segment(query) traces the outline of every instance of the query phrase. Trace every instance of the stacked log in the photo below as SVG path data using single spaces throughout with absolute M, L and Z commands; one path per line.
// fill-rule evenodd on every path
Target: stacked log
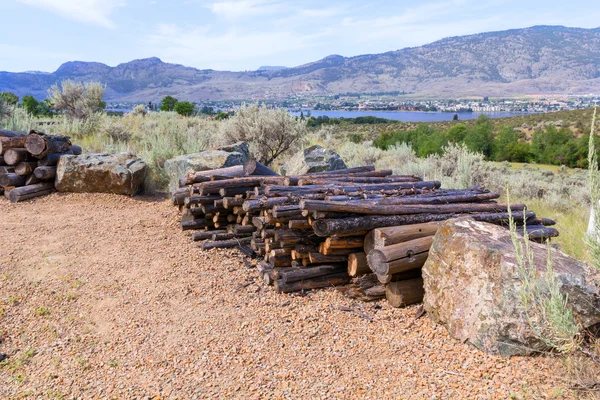
M 425 262 L 435 233 L 441 221 L 462 216 L 470 216 L 475 219 L 500 225 L 509 225 L 508 205 L 497 203 L 499 195 L 480 188 L 457 190 L 441 189 L 438 181 L 423 181 L 420 177 L 395 175 L 389 170 L 378 171 L 371 166 L 305 175 L 282 177 L 253 161 L 246 165 L 188 174 L 181 182 L 181 188 L 173 193 L 173 202 L 183 209 L 181 225 L 183 230 L 195 230 L 192 237 L 202 249 L 236 247 L 262 258 L 257 267 L 265 282 L 281 293 L 287 293 L 340 285 L 351 289 L 352 297 L 370 301 L 387 297 L 391 305 L 400 306 L 422 301 L 421 267 Z M 550 225 L 552 221 L 539 219 L 522 204 L 511 204 L 511 209 L 518 225 L 535 225 L 537 238 L 556 236 L 556 230 L 541 225 Z
M 68 154 L 82 154 L 79 146 L 72 145 L 68 137 L 56 135 L 48 135 L 33 130 L 28 134 L 5 131 L 0 131 L 0 193 L 12 202 L 17 202 L 49 194 L 54 191 L 54 179 L 56 175 L 56 166 L 61 155 Z

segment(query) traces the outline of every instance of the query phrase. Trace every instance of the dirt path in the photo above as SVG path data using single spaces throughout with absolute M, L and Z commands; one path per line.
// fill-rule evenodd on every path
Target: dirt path
M 177 211 L 164 200 L 149 198 L 134 199 L 108 195 L 56 195 L 16 205 L 0 199 L 0 352 L 10 355 L 0 366 L 0 399 L 24 397 L 47 398 L 184 398 L 388 398 L 506 398 L 512 395 L 530 398 L 561 397 L 563 385 L 551 369 L 551 361 L 543 358 L 499 358 L 486 355 L 469 346 L 458 343 L 426 317 L 414 321 L 415 307 L 402 310 L 391 309 L 385 302 L 366 304 L 349 300 L 334 290 L 319 291 L 303 297 L 275 294 L 255 280 L 255 271 L 246 268 L 237 253 L 226 251 L 200 252 L 177 227 Z M 350 306 L 357 311 L 341 311 Z

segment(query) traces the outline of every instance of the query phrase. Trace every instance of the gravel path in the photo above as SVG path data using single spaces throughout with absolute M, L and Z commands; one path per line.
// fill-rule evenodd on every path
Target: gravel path
M 383 302 L 366 304 L 347 299 L 332 288 L 302 296 L 279 295 L 261 285 L 254 271 L 245 267 L 236 251 L 213 251 L 204 253 L 193 247 L 188 236 L 178 229 L 177 210 L 161 199 L 102 195 L 56 194 L 30 202 L 13 205 L 0 198 L 0 352 L 10 357 L 0 364 L 0 398 L 218 398 L 286 398 L 305 399 L 358 398 L 381 399 L 404 398 L 557 398 L 570 397 L 549 358 L 501 358 L 489 356 L 450 338 L 444 330 L 425 317 L 415 320 L 416 306 L 396 311 Z

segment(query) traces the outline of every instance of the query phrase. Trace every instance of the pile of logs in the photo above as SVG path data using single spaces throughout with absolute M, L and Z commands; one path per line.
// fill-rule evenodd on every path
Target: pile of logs
M 72 144 L 67 136 L 49 135 L 32 130 L 29 134 L 0 130 L 0 193 L 12 202 L 17 202 L 48 194 L 54 191 L 54 179 L 56 175 L 56 166 L 61 155 L 68 154 L 81 154 L 81 148 Z
M 282 177 L 253 160 L 245 165 L 208 171 L 191 173 L 180 182 L 181 188 L 172 194 L 173 202 L 183 210 L 181 224 L 182 230 L 194 230 L 192 237 L 202 249 L 239 247 L 244 253 L 263 257 L 257 266 L 265 282 L 273 286 L 277 292 L 287 293 L 339 285 L 348 296 L 368 300 L 386 298 L 395 307 L 421 302 L 423 294 L 421 271 L 436 232 L 441 222 L 451 218 L 469 216 L 477 220 L 500 225 L 509 225 L 508 205 L 498 203 L 499 194 L 480 188 L 457 190 L 441 189 L 439 181 L 422 181 L 419 177 L 394 175 L 391 170 L 376 170 L 371 166 L 297 176 Z M 526 225 L 531 237 L 540 240 L 559 235 L 555 229 L 548 227 L 555 221 L 538 218 L 522 204 L 510 204 L 514 219 L 519 226 Z

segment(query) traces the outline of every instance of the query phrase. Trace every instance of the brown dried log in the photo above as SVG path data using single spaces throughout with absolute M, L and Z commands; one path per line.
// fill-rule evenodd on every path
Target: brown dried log
M 382 263 L 377 266 L 378 275 L 394 275 L 408 271 L 412 270 L 419 269 L 424 265 L 427 260 L 428 256 L 428 251 L 421 253 L 412 255 L 412 256 L 395 260 L 388 263 Z
M 31 131 L 26 140 L 25 147 L 29 153 L 36 157 L 41 158 L 45 157 L 47 154 L 60 153 L 64 153 L 72 151 L 72 145 L 69 137 L 57 135 L 48 135 L 35 131 Z
M 0 155 L 4 154 L 8 149 L 19 148 L 24 148 L 27 136 L 16 136 L 12 137 L 0 137 Z
M 317 235 L 322 237 L 347 235 L 357 235 L 361 232 L 368 231 L 382 227 L 406 225 L 438 221 L 444 221 L 448 219 L 465 216 L 469 216 L 479 221 L 507 225 L 509 218 L 508 213 L 488 213 L 466 214 L 459 213 L 447 214 L 431 214 L 398 215 L 369 215 L 338 219 L 324 219 L 313 221 L 312 227 Z M 513 213 L 513 217 L 516 222 L 523 223 L 523 213 Z M 535 213 L 527 211 L 526 218 L 535 218 Z
M 364 240 L 364 236 L 358 236 L 354 237 L 342 237 L 344 238 L 336 237 L 330 237 L 325 240 L 325 247 L 329 249 L 338 248 L 338 249 L 361 248 L 363 247 Z
M 328 287 L 333 287 L 346 284 L 352 279 L 345 272 L 322 276 L 305 280 L 297 281 L 289 283 L 285 283 L 280 280 L 276 282 L 276 290 L 280 293 L 290 293 L 305 290 L 309 290 Z
M 14 166 L 0 166 L 0 174 L 3 174 L 14 173 Z
M 251 242 L 252 237 L 247 237 L 243 238 L 222 241 L 210 242 L 203 243 L 198 246 L 203 250 L 207 250 L 215 248 L 233 248 L 247 244 Z
M 291 267 L 292 263 L 291 255 L 282 255 L 284 256 L 279 256 L 269 257 L 269 263 L 273 268 L 280 267 Z M 265 247 L 265 250 L 270 253 L 273 250 L 269 250 L 268 247 Z
M 37 167 L 37 163 L 36 162 L 28 161 L 24 161 L 15 165 L 15 170 L 14 170 L 16 174 L 22 176 L 26 176 L 31 175 L 36 168 Z
M 202 229 L 213 226 L 213 223 L 203 219 L 200 220 L 183 221 L 182 220 L 181 225 L 183 231 L 190 230 L 197 230 Z
M 75 154 L 72 150 L 71 152 L 65 153 L 57 153 L 49 154 L 45 157 L 38 160 L 38 165 L 41 166 L 56 166 L 62 156 L 71 154 Z M 72 148 L 77 147 L 79 146 L 72 146 Z
M 187 187 L 182 187 L 184 188 L 179 188 L 171 192 L 171 196 L 172 204 L 176 206 L 180 206 L 184 205 L 185 199 L 190 196 L 190 189 Z
M 265 185 L 264 190 L 267 195 L 270 195 L 280 193 L 289 193 L 296 194 L 331 191 L 337 191 L 345 193 L 349 192 L 366 191 L 404 190 L 421 189 L 425 188 L 430 189 L 438 189 L 441 185 L 439 181 L 421 181 L 408 183 L 401 182 L 395 183 L 371 184 L 359 184 L 352 186 L 341 186 L 335 183 L 324 185 L 298 186 Z
M 22 136 L 26 136 L 27 134 L 23 132 L 16 132 L 8 130 L 0 129 L 0 137 L 11 137 Z
M 367 255 L 363 252 L 358 253 L 353 253 L 348 256 L 348 264 L 347 266 L 348 270 L 348 274 L 353 277 L 364 274 L 371 273 L 371 270 L 367 262 Z
M 266 209 L 270 209 L 277 205 L 289 204 L 295 202 L 291 198 L 285 197 L 275 197 L 273 198 L 263 198 L 251 200 L 247 200 L 243 203 L 242 207 L 245 212 L 253 212 Z M 296 205 L 300 200 L 295 200 Z
M 17 187 L 24 186 L 26 181 L 26 177 L 18 175 L 19 174 L 13 173 L 7 173 L 9 174 L 4 174 L 0 175 L 0 186 L 8 187 L 9 186 Z
M 346 262 L 347 264 L 348 257 L 347 255 L 337 256 L 327 256 L 323 254 L 319 253 L 310 253 L 309 256 L 310 263 L 314 264 L 337 263 L 341 263 Z
M 14 203 L 49 194 L 55 190 L 54 183 L 50 182 L 45 183 L 40 183 L 32 185 L 20 187 L 15 188 L 10 190 L 8 194 L 8 200 Z
M 30 175 L 26 177 L 25 186 L 36 184 L 42 182 L 42 181 L 33 174 Z
M 215 176 L 227 178 L 241 177 L 245 176 L 244 169 L 242 165 L 238 165 L 229 167 L 212 170 L 202 171 L 193 171 L 188 173 L 184 179 L 184 185 L 190 185 L 196 183 L 210 181 L 211 178 Z
M 372 233 L 373 247 L 369 249 L 369 251 L 376 248 L 380 248 L 428 236 L 435 235 L 441 224 L 441 222 L 429 222 L 430 223 L 381 228 L 373 230 Z
M 303 219 L 301 220 L 290 220 L 288 223 L 288 229 L 305 230 L 312 230 L 312 226 L 309 224 L 307 220 Z
M 392 307 L 398 308 L 422 302 L 424 296 L 423 281 L 421 277 L 416 279 L 408 280 L 387 283 L 386 288 L 386 299 Z
M 322 265 L 314 267 L 298 269 L 294 270 L 286 271 L 279 271 L 279 277 L 283 283 L 289 283 L 303 280 L 310 279 L 321 276 L 329 275 L 339 273 L 343 273 L 346 268 L 346 264 L 333 264 L 329 265 Z
M 266 176 L 279 176 L 279 174 L 273 170 L 261 163 L 254 159 L 248 159 L 244 164 L 243 168 L 245 175 Z
M 212 240 L 213 235 L 216 234 L 220 234 L 227 233 L 227 231 L 223 230 L 214 230 L 212 231 L 196 232 L 192 233 L 192 240 L 195 241 L 208 240 Z
M 224 197 L 222 201 L 223 206 L 227 209 L 231 209 L 234 207 L 241 207 L 243 204 L 245 200 L 241 197 Z
M 4 160 L 6 164 L 14 166 L 21 162 L 26 161 L 29 157 L 27 150 L 22 148 L 13 148 L 5 150 L 7 151 L 4 154 Z
M 369 266 L 373 272 L 381 275 L 385 275 L 389 273 L 385 267 L 381 265 L 383 264 L 389 263 L 395 260 L 406 258 L 411 258 L 415 255 L 426 252 L 428 252 L 433 242 L 433 236 L 429 236 L 410 241 L 372 250 L 367 256 Z

